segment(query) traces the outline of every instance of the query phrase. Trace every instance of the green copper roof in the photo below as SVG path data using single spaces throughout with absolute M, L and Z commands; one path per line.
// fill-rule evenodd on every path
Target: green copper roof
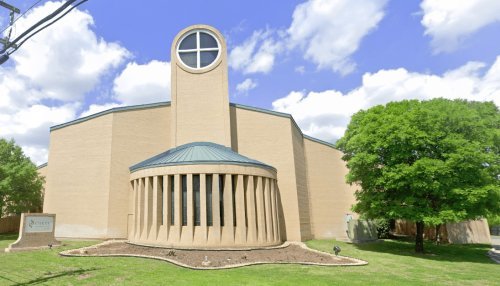
M 226 164 L 237 165 L 254 166 L 274 170 L 276 169 L 259 161 L 240 155 L 229 148 L 221 145 L 209 142 L 194 142 L 179 146 L 134 165 L 129 168 L 131 172 L 143 169 L 166 166 L 181 165 L 215 164 Z

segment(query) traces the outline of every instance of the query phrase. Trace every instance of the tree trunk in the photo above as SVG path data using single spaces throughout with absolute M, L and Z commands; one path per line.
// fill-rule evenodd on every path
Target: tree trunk
M 424 231 L 424 222 L 422 221 L 417 221 L 416 224 L 416 232 L 415 251 L 417 253 L 424 253 L 423 235 Z

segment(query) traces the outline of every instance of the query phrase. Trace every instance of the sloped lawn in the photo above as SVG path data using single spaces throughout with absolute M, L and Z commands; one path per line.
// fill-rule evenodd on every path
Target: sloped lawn
M 416 256 L 413 252 L 413 243 L 388 240 L 380 243 L 353 245 L 331 240 L 315 240 L 307 242 L 309 247 L 330 252 L 334 244 L 342 248 L 341 255 L 356 257 L 370 262 L 368 266 L 336 267 L 289 265 L 259 265 L 226 270 L 189 270 L 165 262 L 148 259 L 134 258 L 112 258 L 62 257 L 58 255 L 59 251 L 95 244 L 95 241 L 64 241 L 65 246 L 55 249 L 13 253 L 0 253 L 0 285 L 430 285 L 497 285 L 500 280 L 500 265 L 492 263 L 486 255 L 489 245 L 451 245 L 435 246 L 431 244 L 426 245 L 428 254 Z M 0 250 L 16 239 L 18 235 L 0 235 Z

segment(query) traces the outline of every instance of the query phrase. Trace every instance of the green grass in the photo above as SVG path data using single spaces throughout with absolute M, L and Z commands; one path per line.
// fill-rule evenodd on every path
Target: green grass
M 11 253 L 0 253 L 0 285 L 433 285 L 498 285 L 500 278 L 500 265 L 492 263 L 486 255 L 489 246 L 483 245 L 444 245 L 439 247 L 429 244 L 425 245 L 429 254 L 417 255 L 413 253 L 413 243 L 389 240 L 380 243 L 353 245 L 331 240 L 316 240 L 307 242 L 310 247 L 329 252 L 334 244 L 341 246 L 343 255 L 364 259 L 370 263 L 366 266 L 344 267 L 333 267 L 290 265 L 263 265 L 224 270 L 213 270 L 205 271 L 185 269 L 165 262 L 148 259 L 134 258 L 112 258 L 60 257 L 58 251 L 90 245 L 96 243 L 87 241 L 65 241 L 65 246 L 56 249 Z M 16 239 L 18 235 L 0 235 L 0 250 Z

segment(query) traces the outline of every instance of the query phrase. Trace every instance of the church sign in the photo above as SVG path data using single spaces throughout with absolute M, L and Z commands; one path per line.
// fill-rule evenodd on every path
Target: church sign
M 5 252 L 11 252 L 15 251 L 48 248 L 61 245 L 61 243 L 55 239 L 54 233 L 55 227 L 55 220 L 56 216 L 55 214 L 35 213 L 23 213 L 21 217 L 20 229 L 19 234 L 19 238 L 7 248 L 6 247 Z
M 26 216 L 25 218 L 26 220 L 24 232 L 27 233 L 50 232 L 53 232 L 54 226 L 54 217 L 52 216 Z

